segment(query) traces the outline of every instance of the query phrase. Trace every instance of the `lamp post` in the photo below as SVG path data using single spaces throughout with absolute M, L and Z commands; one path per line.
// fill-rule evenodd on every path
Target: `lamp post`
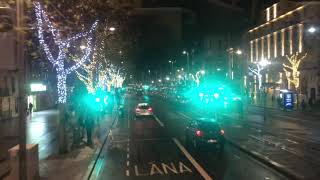
M 170 60 L 168 61 L 171 65 L 171 71 L 173 75 L 174 73 L 173 63 L 175 62 L 175 61 Z
M 187 56 L 187 72 L 189 75 L 190 72 L 190 70 L 189 59 L 190 61 L 189 56 L 189 52 L 185 50 L 182 52 L 182 53 Z

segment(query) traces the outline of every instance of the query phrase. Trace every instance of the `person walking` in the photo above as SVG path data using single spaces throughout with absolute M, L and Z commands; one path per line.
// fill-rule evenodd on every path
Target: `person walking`
M 30 115 L 32 115 L 33 109 L 33 104 L 30 102 L 28 106 L 29 107 L 29 111 Z

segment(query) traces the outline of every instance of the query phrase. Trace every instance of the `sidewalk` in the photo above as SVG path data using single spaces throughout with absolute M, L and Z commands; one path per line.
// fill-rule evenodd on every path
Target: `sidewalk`
M 271 167 L 282 173 L 291 179 L 319 179 L 320 175 L 320 135 L 318 131 L 320 127 L 320 123 L 315 123 L 303 125 L 300 123 L 289 121 L 283 121 L 274 118 L 265 122 L 263 120 L 263 116 L 255 114 L 253 115 L 248 115 L 247 120 L 238 121 L 236 114 L 233 118 L 228 118 L 224 124 L 227 140 L 233 145 Z
M 93 133 L 94 139 L 94 143 L 93 147 L 89 147 L 83 142 L 79 148 L 73 150 L 67 154 L 59 155 L 57 152 L 45 159 L 41 160 L 39 164 L 40 172 L 40 179 L 47 179 L 70 180 L 81 180 L 86 173 L 89 166 L 91 162 L 95 157 L 96 151 L 101 148 L 101 146 L 115 118 L 114 113 L 106 116 L 103 120 L 100 121 L 100 132 L 96 129 L 94 135 Z

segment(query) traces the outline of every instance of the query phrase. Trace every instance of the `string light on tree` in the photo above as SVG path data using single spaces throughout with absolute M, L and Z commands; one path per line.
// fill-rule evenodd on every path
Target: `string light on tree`
M 306 54 L 301 57 L 299 57 L 299 53 L 297 51 L 296 54 L 294 54 L 290 56 L 286 56 L 289 64 L 283 63 L 283 69 L 287 78 L 288 84 L 289 87 L 291 83 L 292 84 L 293 84 L 296 90 L 298 89 L 300 85 L 299 80 L 300 73 L 299 70 L 300 65 L 302 61 L 302 60 L 306 58 L 307 54 Z
M 92 50 L 91 48 L 92 34 L 96 28 L 98 23 L 97 21 L 92 25 L 89 32 L 83 33 L 79 33 L 74 36 L 67 38 L 63 39 L 58 29 L 55 28 L 45 12 L 42 8 L 39 2 L 34 2 L 36 16 L 37 22 L 38 36 L 40 44 L 44 51 L 50 63 L 52 63 L 56 70 L 57 74 L 58 103 L 63 104 L 66 102 L 67 93 L 66 90 L 66 83 L 67 75 L 71 73 L 77 69 L 88 60 L 90 54 Z M 65 66 L 66 54 L 67 50 L 70 46 L 71 43 L 82 37 L 87 37 L 87 41 L 86 45 L 84 49 L 84 55 L 75 64 L 70 67 L 66 68 Z M 46 26 L 51 33 L 55 44 L 58 46 L 58 54 L 56 58 L 54 58 L 50 50 L 49 46 L 45 42 L 44 33 L 44 26 Z

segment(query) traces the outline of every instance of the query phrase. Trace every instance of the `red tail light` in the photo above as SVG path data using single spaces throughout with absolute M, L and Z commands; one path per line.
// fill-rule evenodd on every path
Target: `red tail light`
M 195 134 L 198 138 L 199 137 L 203 136 L 203 132 L 199 131 L 201 130 L 196 130 Z
M 150 112 L 152 112 L 152 108 L 150 106 L 147 110 Z
M 225 133 L 223 129 L 221 129 L 220 132 L 221 135 L 225 135 L 223 134 Z

